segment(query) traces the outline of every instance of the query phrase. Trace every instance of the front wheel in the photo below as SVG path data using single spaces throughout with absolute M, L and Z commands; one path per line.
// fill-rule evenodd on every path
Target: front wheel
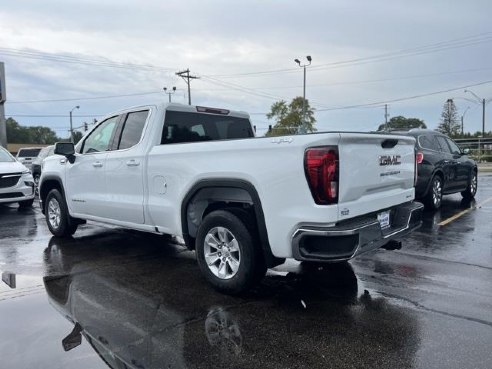
M 464 199 L 471 199 L 475 197 L 477 191 L 478 185 L 477 172 L 473 170 L 472 175 L 472 176 L 466 190 L 462 192 L 461 193 Z
M 218 210 L 206 216 L 199 228 L 196 240 L 196 246 L 197 260 L 202 273 L 207 280 L 216 289 L 225 293 L 236 294 L 245 291 L 251 287 L 265 275 L 266 267 L 257 241 L 256 230 L 249 217 L 241 217 L 228 211 Z
M 54 236 L 61 237 L 65 237 L 73 235 L 77 229 L 78 223 L 74 219 L 70 217 L 64 197 L 57 189 L 54 189 L 49 192 L 45 202 L 45 215 L 48 227 L 50 231 Z

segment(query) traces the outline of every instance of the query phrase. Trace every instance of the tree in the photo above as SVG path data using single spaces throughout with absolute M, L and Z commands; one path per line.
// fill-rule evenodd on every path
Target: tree
M 461 125 L 460 120 L 456 106 L 452 99 L 448 99 L 446 103 L 444 104 L 443 109 L 441 115 L 441 120 L 437 130 L 438 131 L 449 136 L 454 136 L 460 133 L 461 129 Z
M 6 120 L 7 133 L 7 137 L 8 141 L 13 143 L 30 144 L 45 144 L 47 145 L 52 144 L 60 140 L 54 131 L 47 127 L 38 126 L 34 127 L 25 127 L 18 125 L 20 124 L 11 117 Z
M 388 130 L 398 130 L 416 128 L 421 128 L 425 129 L 427 127 L 424 121 L 420 119 L 416 118 L 408 118 L 401 116 L 392 117 L 389 121 L 387 125 L 384 123 L 378 127 L 378 131 L 382 131 L 386 130 L 386 126 Z
M 297 134 L 302 124 L 303 97 L 297 97 L 292 100 L 290 104 L 283 100 L 276 102 L 271 106 L 271 110 L 267 115 L 268 120 L 272 119 L 276 122 L 271 131 L 266 134 L 268 136 L 276 136 L 293 134 Z M 314 109 L 310 107 L 308 100 L 306 98 L 305 106 L 306 114 L 306 128 L 307 132 L 316 132 L 314 125 L 316 121 L 314 117 Z
M 83 136 L 83 133 L 80 132 L 76 130 L 74 130 L 74 143 L 76 144 L 80 141 Z

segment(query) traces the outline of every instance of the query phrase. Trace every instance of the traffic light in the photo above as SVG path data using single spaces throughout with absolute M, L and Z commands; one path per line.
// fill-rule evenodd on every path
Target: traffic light
M 88 123 L 86 122 L 84 122 L 84 131 L 88 131 Z

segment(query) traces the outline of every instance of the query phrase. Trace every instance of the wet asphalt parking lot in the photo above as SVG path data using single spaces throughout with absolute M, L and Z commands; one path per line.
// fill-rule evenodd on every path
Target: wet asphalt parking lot
M 250 368 L 492 368 L 492 174 L 481 174 L 475 203 L 465 203 L 458 194 L 444 198 L 442 211 L 424 213 L 423 227 L 406 238 L 400 251 L 378 250 L 341 265 L 314 268 L 292 261 L 270 271 L 260 286 L 242 297 L 225 296 L 212 290 L 201 277 L 193 253 L 165 238 L 91 223 L 80 227 L 73 239 L 53 239 L 37 204 L 32 210 L 18 211 L 16 205 L 0 206 L 0 267 L 3 281 L 0 286 L 0 368 L 11 368 Z

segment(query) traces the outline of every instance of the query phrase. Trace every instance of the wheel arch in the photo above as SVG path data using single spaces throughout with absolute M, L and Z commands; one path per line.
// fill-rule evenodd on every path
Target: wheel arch
M 436 175 L 440 177 L 443 185 L 444 185 L 444 172 L 440 169 L 436 169 L 430 177 L 424 196 L 426 196 L 428 193 L 432 185 L 432 181 L 433 179 Z
M 235 208 L 240 208 L 243 206 L 250 210 L 255 218 L 261 247 L 267 266 L 270 267 L 281 264 L 285 260 L 277 258 L 272 254 L 269 242 L 265 219 L 260 198 L 255 188 L 250 182 L 240 179 L 204 179 L 195 183 L 187 193 L 182 202 L 181 209 L 181 220 L 183 237 L 188 248 L 194 248 L 194 239 L 197 230 L 203 219 L 209 212 L 220 209 Z
M 57 176 L 45 176 L 39 186 L 39 198 L 42 205 L 41 210 L 43 214 L 45 213 L 44 204 L 49 192 L 53 189 L 58 189 L 64 198 L 65 196 L 64 187 L 61 179 Z

